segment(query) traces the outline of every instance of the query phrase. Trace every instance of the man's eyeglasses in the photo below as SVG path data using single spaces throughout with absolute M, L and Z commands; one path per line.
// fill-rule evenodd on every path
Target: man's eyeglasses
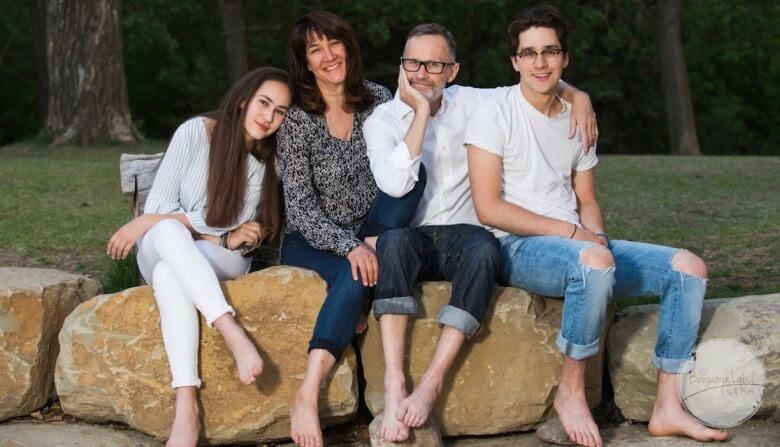
M 444 68 L 455 64 L 456 63 L 451 63 L 439 61 L 420 61 L 415 59 L 403 58 L 402 56 L 401 60 L 403 69 L 410 72 L 415 72 L 419 71 L 420 67 L 423 66 L 428 74 L 439 74 L 443 72 Z
M 540 52 L 528 49 L 523 50 L 514 54 L 514 56 L 518 57 L 522 62 L 528 65 L 535 63 L 537 56 L 541 55 L 546 61 L 553 61 L 562 55 L 563 51 L 561 48 L 554 48 L 546 48 Z

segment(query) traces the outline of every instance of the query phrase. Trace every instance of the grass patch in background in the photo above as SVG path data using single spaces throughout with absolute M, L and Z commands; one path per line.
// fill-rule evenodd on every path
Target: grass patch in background
M 597 172 L 597 187 L 610 237 L 650 242 L 687 248 L 703 257 L 708 263 L 710 274 L 708 298 L 715 298 L 780 292 L 780 200 L 777 195 L 780 190 L 780 157 L 717 157 L 601 156 Z M 100 279 L 107 291 L 121 290 L 133 279 L 134 263 L 130 259 L 118 264 L 105 257 L 105 245 L 110 235 L 131 217 L 130 206 L 120 193 L 118 166 L 120 153 L 155 153 L 165 149 L 160 141 L 139 144 L 84 148 L 41 149 L 30 145 L 6 146 L 0 152 L 0 265 L 51 267 L 90 274 Z
M 778 195 L 780 188 L 780 157 L 684 157 L 662 156 L 603 156 L 597 171 L 597 188 L 610 238 L 636 240 L 686 248 L 702 257 L 708 263 L 709 273 L 708 298 L 729 297 L 780 292 L 780 199 Z
M 9 266 L 49 267 L 90 274 L 101 280 L 108 291 L 110 284 L 105 276 L 117 266 L 105 254 L 105 246 L 110 235 L 131 217 L 130 203 L 121 195 L 119 176 L 119 157 L 122 152 L 143 153 L 156 153 L 165 149 L 161 141 L 128 145 L 115 145 L 89 148 L 69 147 L 50 149 L 27 144 L 8 146 L 0 149 L 0 254 L 0 265 Z
M 141 283 L 141 275 L 136 260 L 136 249 L 133 249 L 125 259 L 119 260 L 114 262 L 110 262 L 106 271 L 101 278 L 104 293 L 113 293 L 137 286 Z

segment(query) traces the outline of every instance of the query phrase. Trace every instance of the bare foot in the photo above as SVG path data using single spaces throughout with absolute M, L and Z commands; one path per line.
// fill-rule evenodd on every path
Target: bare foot
M 590 411 L 585 395 L 584 390 L 574 391 L 560 386 L 557 392 L 554 402 L 554 407 L 557 414 L 564 429 L 572 441 L 587 447 L 602 447 L 602 442 L 598 427 L 595 422 Z
M 424 376 L 411 395 L 402 400 L 396 413 L 396 417 L 399 421 L 403 421 L 408 427 L 420 427 L 426 422 L 431 412 L 442 386 L 440 382 L 436 383 L 433 379 L 428 379 Z
M 356 326 L 355 333 L 356 334 L 361 334 L 366 331 L 368 326 L 367 319 L 367 315 L 363 313 L 361 313 L 359 321 Z
M 291 411 L 291 438 L 299 447 L 323 447 L 323 438 L 319 422 L 317 402 L 316 397 L 312 400 L 299 392 L 296 396 L 294 406 Z
M 227 346 L 233 355 L 235 360 L 240 380 L 244 384 L 252 384 L 262 372 L 263 368 L 263 361 L 254 345 L 245 332 L 236 322 L 233 318 L 231 314 L 226 314 L 214 321 L 214 325 L 221 333 Z
M 706 427 L 685 411 L 679 403 L 675 402 L 670 402 L 669 404 L 663 405 L 655 404 L 648 426 L 648 430 L 652 436 L 682 436 L 689 437 L 701 442 L 714 441 L 727 441 L 730 435 L 726 432 Z
M 383 440 L 391 442 L 402 442 L 408 439 L 410 427 L 397 418 L 397 412 L 402 400 L 407 397 L 406 385 L 402 382 L 386 386 L 384 398 L 384 416 L 380 432 L 380 436 Z
M 176 411 L 173 422 L 170 436 L 165 447 L 193 447 L 197 445 L 200 429 L 199 412 L 197 404 L 193 405 L 177 405 Z

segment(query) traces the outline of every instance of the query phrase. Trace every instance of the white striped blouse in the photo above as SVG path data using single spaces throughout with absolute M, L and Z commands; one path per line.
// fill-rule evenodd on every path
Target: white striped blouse
M 197 232 L 205 235 L 218 236 L 237 227 L 241 224 L 254 219 L 260 198 L 264 168 L 263 164 L 251 155 L 247 157 L 246 168 L 247 180 L 243 207 L 236 222 L 227 227 L 217 228 L 208 226 L 205 221 L 207 206 L 206 190 L 208 174 L 209 141 L 204 119 L 196 116 L 180 125 L 173 136 L 157 172 L 144 209 L 144 214 L 184 214 Z

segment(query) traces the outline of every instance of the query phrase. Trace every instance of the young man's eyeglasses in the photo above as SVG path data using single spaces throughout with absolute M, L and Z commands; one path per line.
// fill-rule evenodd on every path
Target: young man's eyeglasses
M 554 61 L 563 54 L 563 50 L 560 48 L 552 47 L 550 48 L 546 48 L 539 52 L 529 49 L 525 49 L 521 51 L 514 54 L 514 56 L 518 57 L 522 62 L 528 65 L 535 63 L 537 56 L 541 55 L 546 61 Z
M 451 63 L 439 61 L 420 61 L 415 59 L 403 58 L 402 56 L 401 60 L 404 70 L 411 72 L 415 72 L 419 71 L 420 67 L 423 66 L 428 74 L 438 74 L 442 73 L 445 67 L 454 65 L 455 63 Z

